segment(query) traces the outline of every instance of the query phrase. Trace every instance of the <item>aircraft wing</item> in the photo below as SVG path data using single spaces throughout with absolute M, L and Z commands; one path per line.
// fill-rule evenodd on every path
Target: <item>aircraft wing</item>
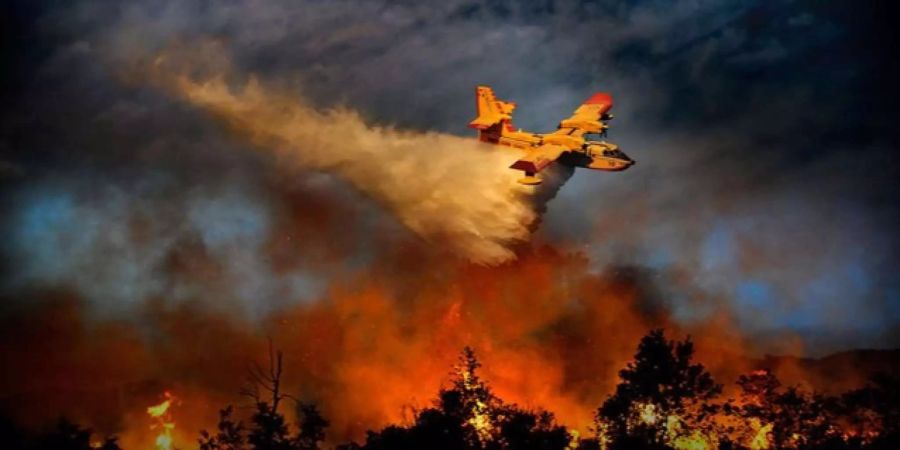
M 539 147 L 529 150 L 525 156 L 514 163 L 509 167 L 512 169 L 521 170 L 526 172 L 526 174 L 534 174 L 542 170 L 560 157 L 563 153 L 567 151 L 566 147 L 560 145 L 550 144 L 546 144 Z
M 557 133 L 570 134 L 577 132 L 578 134 L 591 133 L 602 133 L 607 127 L 602 120 L 610 118 L 605 116 L 608 111 L 613 107 L 613 101 L 611 95 L 601 92 L 593 95 L 575 110 L 572 116 L 561 121 Z

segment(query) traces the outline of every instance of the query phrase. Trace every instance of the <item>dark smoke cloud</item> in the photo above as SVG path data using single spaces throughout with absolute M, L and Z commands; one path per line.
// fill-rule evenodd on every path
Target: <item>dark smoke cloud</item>
M 609 267 L 639 267 L 654 283 L 674 320 L 691 325 L 712 319 L 724 304 L 742 330 L 761 341 L 760 349 L 782 349 L 777 341 L 792 335 L 809 354 L 857 346 L 897 345 L 898 303 L 897 256 L 896 68 L 885 45 L 893 33 L 879 18 L 891 12 L 844 2 L 581 2 L 452 1 L 429 5 L 418 2 L 79 2 L 48 5 L 14 3 L 4 21 L 2 93 L 7 98 L 0 119 L 0 170 L 4 308 L 14 315 L 47 289 L 69 290 L 98 313 L 125 318 L 151 300 L 175 305 L 194 302 L 255 319 L 289 305 L 311 304 L 360 273 L 391 278 L 393 292 L 413 291 L 443 279 L 439 244 L 426 244 L 379 202 L 326 172 L 288 169 L 228 132 L 205 111 L 135 77 L 134 68 L 173 45 L 213 39 L 223 45 L 233 66 L 231 87 L 239 88 L 252 76 L 267 86 L 280 86 L 322 111 L 339 106 L 357 113 L 366 125 L 463 135 L 473 114 L 472 90 L 475 84 L 492 84 L 501 97 L 518 102 L 517 126 L 547 131 L 595 89 L 611 91 L 617 101 L 611 138 L 639 162 L 621 175 L 578 171 L 550 204 L 535 242 L 588 255 L 589 271 L 605 274 Z

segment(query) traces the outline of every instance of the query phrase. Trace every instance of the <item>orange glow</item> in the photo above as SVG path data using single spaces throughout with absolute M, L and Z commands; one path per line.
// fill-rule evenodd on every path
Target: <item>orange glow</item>
M 147 413 L 154 421 L 150 428 L 152 430 L 158 430 L 154 443 L 157 450 L 173 450 L 173 431 L 175 427 L 175 423 L 172 416 L 171 407 L 176 398 L 167 390 L 164 394 L 165 400 L 159 404 L 151 406 L 146 409 Z
M 43 320 L 54 325 L 51 339 L 14 322 L 7 326 L 28 341 L 9 347 L 6 353 L 24 368 L 8 375 L 9 385 L 33 392 L 44 392 L 44 387 L 93 386 L 105 394 L 79 397 L 78 392 L 55 398 L 63 412 L 79 417 L 111 417 L 107 423 L 93 423 L 96 430 L 121 433 L 123 447 L 142 448 L 162 434 L 176 444 L 193 442 L 199 429 L 214 427 L 218 409 L 230 404 L 242 407 L 239 395 L 249 363 L 267 358 L 267 336 L 285 354 L 284 391 L 305 401 L 315 401 L 331 423 L 327 436 L 332 443 L 364 438 L 366 430 L 411 422 L 411 412 L 431 405 L 439 389 L 452 379 L 451 370 L 461 349 L 471 345 L 482 364 L 479 374 L 501 400 L 527 408 L 543 408 L 554 413 L 558 423 L 591 438 L 596 411 L 618 382 L 618 371 L 632 359 L 637 341 L 651 328 L 664 326 L 671 337 L 695 336 L 696 358 L 729 390 L 737 376 L 754 370 L 747 356 L 755 352 L 754 344 L 739 334 L 726 311 L 717 311 L 706 321 L 688 326 L 673 323 L 664 307 L 647 313 L 640 283 L 611 273 L 592 273 L 584 257 L 548 249 L 524 255 L 514 263 L 492 268 L 434 260 L 413 250 L 385 256 L 376 268 L 344 274 L 316 301 L 298 302 L 273 313 L 269 318 L 254 324 L 207 306 L 153 307 L 141 319 L 167 339 L 150 343 L 129 327 L 116 323 L 84 325 L 76 308 L 66 303 L 42 310 Z M 796 368 L 784 376 L 776 369 L 784 385 L 818 382 L 816 378 Z M 701 439 L 686 427 L 671 439 L 696 448 Z M 148 402 L 161 386 L 175 386 L 184 406 L 170 396 Z M 648 406 L 643 417 L 665 427 L 669 418 Z M 766 432 L 757 430 L 756 448 L 763 448 Z M 177 412 L 177 429 L 164 426 L 172 421 L 172 409 Z M 411 270 L 419 265 L 436 265 L 436 270 Z M 28 348 L 46 349 L 37 360 Z M 146 428 L 148 416 L 154 421 L 152 433 Z M 281 224 L 287 234 L 295 223 Z M 43 374 L 66 373 L 64 379 Z M 727 390 L 722 397 L 737 397 Z

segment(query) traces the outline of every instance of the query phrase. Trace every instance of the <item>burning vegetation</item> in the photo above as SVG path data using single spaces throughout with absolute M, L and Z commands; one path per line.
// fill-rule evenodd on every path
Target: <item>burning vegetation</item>
M 450 383 L 440 390 L 430 406 L 414 410 L 410 418 L 366 433 L 361 441 L 345 443 L 332 442 L 328 436 L 329 422 L 314 404 L 302 402 L 282 390 L 283 353 L 270 350 L 268 367 L 254 366 L 249 370 L 248 383 L 239 393 L 253 401 L 248 414 L 237 414 L 234 405 L 220 410 L 218 422 L 214 431 L 201 430 L 196 443 L 173 441 L 174 422 L 172 407 L 179 401 L 167 391 L 162 402 L 145 410 L 153 421 L 154 440 L 145 444 L 160 450 L 198 447 L 202 450 L 308 450 L 324 448 L 343 450 L 459 449 L 556 449 L 560 450 L 647 449 L 893 449 L 900 445 L 900 380 L 890 375 L 875 376 L 863 387 L 835 395 L 806 391 L 796 386 L 783 386 L 773 371 L 762 368 L 738 377 L 733 396 L 723 396 L 723 385 L 717 383 L 703 365 L 694 361 L 694 347 L 690 337 L 682 341 L 668 340 L 662 329 L 653 330 L 641 339 L 633 359 L 619 373 L 619 381 L 613 393 L 597 408 L 593 425 L 585 430 L 570 429 L 558 421 L 552 411 L 523 407 L 500 399 L 480 373 L 481 364 L 472 348 L 464 348 L 450 375 Z M 6 423 L 3 430 L 5 449 L 115 450 L 121 448 L 116 437 L 97 440 L 90 431 L 61 418 L 55 430 L 32 436 Z M 286 403 L 294 406 L 293 414 L 284 412 Z M 287 417 L 295 416 L 293 425 Z
M 150 428 L 158 433 L 155 440 L 156 450 L 173 450 L 173 438 L 172 433 L 175 427 L 171 409 L 176 399 L 170 392 L 166 391 L 164 394 L 165 400 L 158 404 L 147 408 L 147 413 L 153 420 L 153 424 Z

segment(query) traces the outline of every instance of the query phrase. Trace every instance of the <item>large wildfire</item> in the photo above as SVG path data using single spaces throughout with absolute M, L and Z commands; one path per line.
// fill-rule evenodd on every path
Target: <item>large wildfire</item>
M 326 439 L 331 445 L 365 437 L 366 430 L 415 423 L 416 414 L 432 405 L 440 388 L 480 393 L 482 384 L 490 386 L 490 397 L 476 397 L 463 423 L 474 428 L 484 442 L 491 441 L 500 409 L 494 398 L 529 410 L 540 408 L 554 413 L 556 423 L 568 426 L 569 436 L 606 439 L 605 422 L 597 422 L 598 409 L 621 381 L 618 371 L 635 359 L 635 345 L 650 328 L 664 325 L 674 335 L 695 335 L 696 359 L 726 386 L 717 401 L 735 400 L 730 407 L 742 414 L 725 415 L 720 404 L 710 426 L 690 401 L 677 408 L 654 397 L 640 397 L 621 412 L 628 430 L 651 435 L 674 448 L 715 448 L 719 431 L 732 427 L 728 435 L 751 448 L 772 448 L 773 425 L 784 412 L 764 414 L 746 406 L 789 401 L 765 371 L 754 372 L 753 344 L 733 332 L 724 313 L 702 324 L 684 328 L 671 321 L 663 305 L 653 305 L 634 272 L 589 274 L 582 258 L 557 254 L 548 249 L 499 267 L 444 265 L 440 271 L 406 275 L 401 282 L 396 277 L 363 275 L 333 287 L 324 299 L 275 313 L 259 325 L 185 306 L 150 305 L 139 320 L 155 330 L 150 335 L 118 322 L 86 323 L 73 299 L 57 298 L 31 318 L 4 323 L 3 332 L 19 336 L 15 344 L 4 338 L 4 364 L 22 369 L 5 374 L 7 386 L 16 386 L 17 393 L 5 393 L 7 399 L 32 399 L 28 405 L 14 410 L 23 422 L 38 424 L 60 413 L 121 436 L 122 448 L 195 447 L 197 429 L 214 429 L 218 409 L 233 403 L 239 416 L 251 413 L 254 401 L 239 396 L 254 362 L 267 360 L 268 339 L 284 352 L 283 392 L 305 403 L 315 403 L 330 423 Z M 835 366 L 830 374 L 805 370 L 793 360 L 769 365 L 787 384 L 837 393 L 865 383 L 864 374 L 853 367 Z M 172 386 L 181 402 L 177 411 L 178 434 L 172 431 L 171 397 L 156 405 L 160 385 Z M 479 364 L 467 366 L 454 363 L 461 348 L 476 348 Z M 422 264 L 402 253 L 384 261 L 395 270 Z M 877 436 L 882 426 L 874 419 L 855 432 Z M 283 401 L 280 411 L 292 419 L 292 400 Z M 148 428 L 147 413 L 157 417 Z M 480 378 L 471 378 L 476 367 Z
M 129 310 L 127 318 L 94 316 L 81 296 L 65 289 L 40 290 L 31 308 L 0 318 L 0 363 L 4 364 L 2 411 L 27 426 L 38 427 L 60 414 L 102 433 L 118 435 L 122 448 L 285 449 L 327 448 L 356 441 L 345 448 L 414 448 L 439 428 L 446 443 L 458 437 L 459 448 L 678 448 L 802 448 L 827 443 L 868 445 L 896 432 L 896 385 L 889 382 L 864 388 L 869 371 L 847 364 L 812 371 L 797 359 L 754 360 L 763 348 L 742 332 L 728 306 L 711 297 L 694 300 L 702 317 L 679 320 L 656 272 L 627 264 L 598 271 L 584 254 L 564 247 L 529 245 L 529 238 L 548 200 L 571 173 L 561 173 L 538 191 L 520 187 L 507 167 L 508 156 L 463 137 L 431 132 L 407 132 L 371 125 L 346 108 L 321 112 L 294 95 L 292 90 L 234 74 L 226 67 L 182 67 L 205 58 L 164 54 L 141 66 L 146 81 L 190 107 L 204 111 L 248 144 L 279 161 L 277 177 L 298 177 L 321 171 L 340 180 L 390 213 L 408 234 L 367 235 L 365 251 L 318 248 L 346 230 L 346 222 L 364 218 L 327 189 L 304 185 L 289 194 L 295 197 L 261 247 L 276 272 L 287 272 L 303 264 L 327 266 L 331 275 L 311 297 L 274 306 L 259 317 L 248 317 L 194 296 L 181 301 L 153 297 Z M 161 258 L 166 269 L 192 279 L 215 279 L 227 271 L 200 245 L 189 240 Z M 121 220 L 129 224 L 126 241 L 150 234 L 152 220 L 138 212 Z M 294 258 L 305 244 L 320 252 L 314 264 Z M 786 334 L 784 347 L 802 355 L 802 342 Z

